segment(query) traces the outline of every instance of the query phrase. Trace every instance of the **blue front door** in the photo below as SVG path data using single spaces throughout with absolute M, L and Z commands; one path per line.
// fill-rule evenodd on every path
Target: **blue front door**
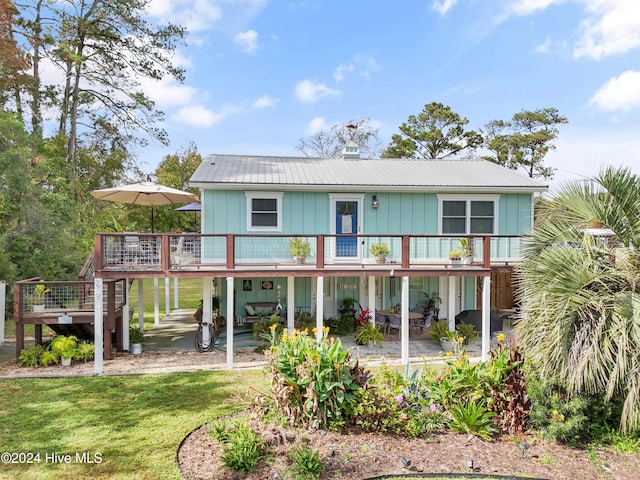
M 336 257 L 358 257 L 358 241 L 356 235 L 358 232 L 358 202 L 354 200 L 348 200 L 344 201 L 336 201 L 336 235 L 345 234 L 336 238 Z

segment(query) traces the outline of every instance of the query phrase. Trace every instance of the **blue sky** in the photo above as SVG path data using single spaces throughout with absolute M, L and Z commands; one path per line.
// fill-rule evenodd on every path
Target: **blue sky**
M 189 29 L 188 45 L 180 48 L 175 61 L 186 68 L 186 82 L 144 83 L 146 91 L 166 114 L 166 127 L 171 139 L 170 147 L 151 146 L 138 153 L 151 172 L 162 157 L 194 141 L 201 154 L 220 153 L 280 155 L 299 155 L 294 148 L 299 138 L 322 126 L 368 116 L 378 127 L 384 146 L 410 114 L 417 114 L 427 102 L 440 101 L 470 121 L 469 128 L 479 129 L 493 119 L 509 120 L 515 112 L 555 106 L 570 122 L 562 127 L 555 152 L 549 155 L 547 164 L 558 169 L 553 185 L 583 175 L 594 175 L 603 164 L 628 165 L 640 174 L 640 3 L 636 0 L 399 0 L 394 2 L 285 0 L 151 0 L 149 14 L 154 21 L 180 23 Z

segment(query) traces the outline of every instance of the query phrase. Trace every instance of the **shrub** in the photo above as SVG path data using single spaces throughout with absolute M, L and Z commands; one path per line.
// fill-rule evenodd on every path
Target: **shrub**
M 52 339 L 50 346 L 52 352 L 53 352 L 62 358 L 66 358 L 70 359 L 74 357 L 77 345 L 77 337 L 73 336 L 58 335 Z
M 470 324 L 460 323 L 456 328 L 459 335 L 464 338 L 464 342 L 465 344 L 478 338 L 478 332 L 475 331 L 474 326 Z
M 294 463 L 292 467 L 292 471 L 296 476 L 295 478 L 300 480 L 311 479 L 319 479 L 324 467 L 323 463 L 321 462 L 319 452 L 306 445 L 303 445 L 299 447 L 292 447 L 289 453 L 289 457 Z
M 39 360 L 39 361 L 41 365 L 46 367 L 50 365 L 56 364 L 60 361 L 58 355 L 53 352 L 49 350 L 44 350 L 41 354 Z
M 530 423 L 531 427 L 537 430 L 546 438 L 569 444 L 575 444 L 586 440 L 607 441 L 611 438 L 610 431 L 619 431 L 620 418 L 622 413 L 622 399 L 616 398 L 607 402 L 604 397 L 604 393 L 571 395 L 558 379 L 545 383 L 540 381 L 535 371 L 528 371 L 527 392 L 531 401 Z
M 264 443 L 260 436 L 255 432 L 251 428 L 248 424 L 242 423 L 238 423 L 228 428 L 226 433 L 226 437 L 220 434 L 218 438 L 226 438 L 222 440 L 223 446 L 223 453 L 220 458 L 224 465 L 233 471 L 240 472 L 252 473 L 264 450 Z
M 476 400 L 469 396 L 464 403 L 458 398 L 455 404 L 451 407 L 450 412 L 452 417 L 451 430 L 455 432 L 464 433 L 478 436 L 486 440 L 490 440 L 492 435 L 498 431 L 494 425 L 493 418 L 496 414 L 488 410 L 484 399 Z
M 43 352 L 43 347 L 39 345 L 36 345 L 22 350 L 18 357 L 18 362 L 21 366 L 28 367 L 37 367 L 40 361 L 40 357 Z
M 95 354 L 95 348 L 93 343 L 89 342 L 81 342 L 77 347 L 75 352 L 74 359 L 86 362 L 93 359 Z
M 269 349 L 266 353 L 271 386 L 277 407 L 288 417 L 290 423 L 316 427 L 336 427 L 349 421 L 353 414 L 356 401 L 355 393 L 367 382 L 369 375 L 356 362 L 352 362 L 349 351 L 344 349 L 339 339 L 328 338 L 328 328 L 324 327 L 322 336 L 318 339 L 309 336 L 306 330 L 301 331 L 295 330 L 290 334 L 283 332 L 279 342 L 273 341 Z M 314 327 L 313 334 L 317 333 Z
M 354 317 L 349 314 L 345 314 L 337 317 L 330 317 L 324 320 L 324 325 L 329 328 L 332 334 L 339 336 L 344 336 L 354 332 L 355 328 L 354 323 Z

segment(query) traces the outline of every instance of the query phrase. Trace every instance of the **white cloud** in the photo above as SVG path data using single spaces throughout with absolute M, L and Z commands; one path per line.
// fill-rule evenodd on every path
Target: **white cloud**
M 197 127 L 210 127 L 224 118 L 228 114 L 224 113 L 216 113 L 200 105 L 191 105 L 179 109 L 176 114 L 172 115 L 172 119 L 177 122 Z
M 322 130 L 326 130 L 330 128 L 326 121 L 325 117 L 314 117 L 309 123 L 307 127 L 307 133 L 312 134 Z
M 356 72 L 361 76 L 369 80 L 371 79 L 373 73 L 379 71 L 382 67 L 371 54 L 366 54 L 356 53 L 348 63 L 340 64 L 334 71 L 333 76 L 334 80 L 338 83 L 344 80 L 348 74 Z
M 578 26 L 579 38 L 574 47 L 574 54 L 576 58 L 586 57 L 598 60 L 613 55 L 622 54 L 640 46 L 640 3 L 636 0 L 573 0 L 574 3 L 579 3 L 585 11 L 585 17 Z M 506 16 L 501 21 L 512 15 L 526 16 L 544 10 L 553 5 L 564 3 L 570 0 L 518 0 L 510 5 Z
M 152 17 L 158 18 L 162 23 L 170 22 L 174 24 L 185 26 L 190 33 L 206 30 L 210 29 L 216 22 L 222 18 L 222 10 L 215 2 L 204 0 L 151 0 L 148 6 L 148 14 Z
M 640 71 L 633 71 L 629 70 L 616 77 L 610 79 L 591 97 L 589 104 L 606 111 L 621 112 L 628 112 L 635 108 L 640 107 Z
M 350 63 L 346 65 L 342 64 L 341 64 L 337 67 L 333 74 L 334 80 L 337 82 L 341 82 L 344 78 L 345 74 L 353 71 L 354 69 L 354 65 Z
M 339 95 L 340 91 L 332 89 L 321 83 L 316 83 L 311 80 L 306 79 L 295 85 L 295 95 L 301 102 L 308 103 L 314 103 L 323 97 Z
M 438 12 L 442 16 L 446 15 L 447 12 L 456 4 L 458 0 L 435 0 L 432 4 L 432 8 Z
M 170 106 L 181 106 L 190 104 L 196 96 L 198 92 L 196 88 L 191 87 L 184 85 L 169 77 L 166 77 L 159 81 L 144 78 L 140 80 L 141 86 L 146 95 L 160 107 L 162 108 Z
M 241 32 L 237 33 L 234 37 L 234 42 L 240 46 L 247 53 L 251 53 L 256 50 L 257 46 L 257 41 L 258 33 L 254 30 L 249 30 L 246 32 Z
M 588 57 L 598 60 L 611 55 L 621 54 L 640 46 L 640 5 L 637 0 L 583 0 L 587 9 L 592 15 L 581 22 L 580 27 L 581 37 L 574 50 L 575 58 Z
M 517 15 L 525 16 L 536 12 L 545 9 L 551 5 L 561 3 L 565 0 L 518 0 L 510 6 L 511 12 Z
M 534 47 L 534 52 L 544 54 L 549 52 L 551 45 L 551 40 L 548 36 L 543 43 L 538 45 Z
M 275 105 L 280 100 L 272 98 L 268 95 L 264 95 L 255 100 L 254 104 L 252 105 L 256 108 L 266 108 Z

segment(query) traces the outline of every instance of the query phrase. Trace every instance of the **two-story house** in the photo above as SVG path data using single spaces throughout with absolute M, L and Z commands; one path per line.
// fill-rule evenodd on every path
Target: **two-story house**
M 215 263 L 216 258 L 226 258 L 226 268 L 215 274 L 214 287 L 222 302 L 222 313 L 241 324 L 248 315 L 247 306 L 259 302 L 281 303 L 290 327 L 296 311 L 310 312 L 320 318 L 337 314 L 344 297 L 354 298 L 363 308 L 379 309 L 401 304 L 404 310 L 426 303 L 426 295 L 434 293 L 441 298 L 440 317 L 448 320 L 453 328 L 454 315 L 464 309 L 510 308 L 512 304 L 511 269 L 519 258 L 520 237 L 532 228 L 535 196 L 548 188 L 544 184 L 487 161 L 475 160 L 360 159 L 357 147 L 347 146 L 342 159 L 225 155 L 208 155 L 191 177 L 190 186 L 201 188 L 202 234 L 222 236 L 203 237 L 198 253 L 201 264 Z M 458 248 L 462 237 L 467 238 L 472 255 L 471 262 L 460 266 L 449 263 L 448 252 Z M 304 264 L 297 263 L 288 249 L 291 237 L 309 240 L 311 251 Z M 390 251 L 385 263 L 378 263 L 368 247 L 378 243 L 386 244 Z M 403 359 L 408 358 L 409 346 L 405 328 L 403 332 Z

